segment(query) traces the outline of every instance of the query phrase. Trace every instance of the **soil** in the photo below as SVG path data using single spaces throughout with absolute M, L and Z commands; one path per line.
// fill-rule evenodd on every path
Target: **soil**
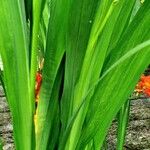
M 3 146 L 3 150 L 12 150 L 14 149 L 13 138 L 13 128 L 11 122 L 10 110 L 9 110 L 5 95 L 4 94 L 2 87 L 0 85 L 0 137 L 2 138 Z
M 127 130 L 126 141 L 124 145 L 124 149 L 127 150 L 150 150 L 150 99 L 139 99 L 131 101 L 131 106 L 129 122 Z M 117 123 L 115 122 L 114 121 L 110 129 L 108 137 L 108 149 L 111 150 L 115 150 L 116 140 L 116 135 Z
M 145 99 L 141 98 L 143 99 L 132 100 L 131 103 L 131 107 L 129 123 L 127 131 L 126 141 L 124 147 L 124 149 L 129 150 L 150 150 L 150 99 Z M 2 137 L 3 146 L 3 150 L 14 150 L 13 135 L 13 128 L 11 122 L 10 112 L 8 107 L 6 99 L 1 86 L 0 87 L 0 137 Z M 115 150 L 116 137 L 116 133 L 117 123 L 114 121 L 109 131 L 107 142 L 108 142 L 108 150 Z

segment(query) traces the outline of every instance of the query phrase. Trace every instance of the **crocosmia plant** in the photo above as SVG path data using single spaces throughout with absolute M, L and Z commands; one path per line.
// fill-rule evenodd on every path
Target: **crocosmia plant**
M 98 150 L 102 148 L 109 128 L 117 113 L 120 111 L 118 127 L 119 125 L 116 150 L 122 150 L 125 137 L 125 128 L 127 120 L 128 108 L 129 104 L 127 100 L 131 94 L 142 73 L 150 63 L 150 0 L 141 1 L 137 0 L 0 0 L 0 53 L 3 65 L 3 69 L 0 73 L 0 78 L 4 89 L 11 113 L 13 126 L 13 135 L 16 150 Z M 148 90 L 144 85 L 144 93 Z M 147 81 L 143 84 L 147 86 Z

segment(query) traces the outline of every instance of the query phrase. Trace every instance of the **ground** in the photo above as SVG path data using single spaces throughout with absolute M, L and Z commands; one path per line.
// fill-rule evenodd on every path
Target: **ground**
M 139 99 L 137 100 L 131 101 L 131 107 L 129 123 L 127 132 L 126 141 L 125 145 L 124 146 L 126 150 L 150 150 L 150 100 L 143 99 Z M 107 148 L 110 150 L 115 150 L 116 134 L 116 128 L 117 124 L 118 123 L 114 122 L 111 127 L 108 138 L 109 147 Z

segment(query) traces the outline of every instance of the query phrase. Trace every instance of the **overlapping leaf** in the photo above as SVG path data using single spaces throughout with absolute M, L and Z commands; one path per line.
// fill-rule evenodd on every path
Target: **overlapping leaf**
M 65 150 L 99 149 L 101 147 L 109 126 L 113 118 L 124 103 L 133 89 L 140 75 L 144 69 L 149 63 L 150 51 L 150 35 L 150 30 L 149 26 L 150 22 L 150 3 L 146 0 L 142 5 L 135 0 L 46 0 L 34 1 L 26 0 L 22 1 L 16 0 L 1 1 L 0 10 L 0 50 L 4 66 L 4 75 L 2 79 L 11 111 L 13 119 L 15 143 L 18 150 L 29 150 L 33 149 L 42 150 L 48 149 L 52 150 L 56 149 Z M 34 127 L 33 123 L 34 101 L 35 76 L 37 69 L 38 57 L 44 57 L 44 67 L 42 71 L 43 81 L 41 89 L 37 112 L 37 120 L 36 147 L 34 144 Z M 42 55 L 40 56 L 38 52 L 39 48 Z
M 66 41 L 65 43 L 68 17 L 68 12 L 70 4 L 70 1 L 66 0 L 65 1 L 59 0 L 52 0 L 50 4 L 50 18 L 48 27 L 48 31 L 46 44 L 45 59 L 44 57 L 45 63 L 44 61 L 43 76 L 43 81 L 41 89 L 40 96 L 39 104 L 37 113 L 38 117 L 37 124 L 37 149 L 41 149 L 40 146 L 42 146 L 43 142 L 48 144 L 48 138 L 43 137 L 43 134 L 47 133 L 46 132 L 46 130 L 50 130 L 53 125 L 51 118 L 46 118 L 46 117 L 49 113 L 49 111 L 54 111 L 51 113 L 51 117 L 55 116 L 56 111 L 55 110 L 51 110 L 47 109 L 54 103 L 52 102 L 57 103 L 54 101 L 52 96 L 54 91 L 52 91 L 55 83 L 57 74 L 64 54 Z M 44 124 L 49 122 L 49 126 L 45 128 Z M 44 140 L 42 139 L 45 138 Z
M 140 74 L 148 64 L 149 63 L 148 58 L 150 53 L 149 52 L 149 47 L 145 48 L 143 51 L 132 58 L 128 60 L 121 65 L 115 70 L 111 72 L 112 73 L 105 78 L 107 79 L 102 81 L 103 85 L 99 86 L 99 91 L 97 92 L 97 96 L 96 96 L 92 99 L 93 103 L 93 106 L 89 106 L 94 108 L 89 111 L 91 114 L 91 120 L 95 121 L 94 120 L 94 115 L 99 118 L 99 126 L 96 131 L 96 122 L 92 122 L 91 125 L 88 121 L 87 126 L 89 127 L 84 130 L 90 135 L 89 133 L 91 132 L 90 129 L 91 126 L 93 126 L 92 135 L 94 132 L 94 129 L 98 137 L 97 137 L 99 141 L 99 145 L 103 144 L 100 141 L 100 139 L 104 139 L 104 135 L 102 134 L 106 134 L 106 124 L 110 125 L 108 124 L 111 122 L 107 122 L 112 115 L 113 114 L 117 113 L 118 107 L 119 106 L 121 106 L 134 87 L 137 81 Z M 130 42 L 125 42 L 129 43 L 124 46 L 122 45 L 121 44 L 120 49 L 117 47 L 117 51 L 120 54 L 121 50 L 123 50 L 122 46 L 124 47 L 126 46 L 126 53 L 129 49 L 129 45 L 131 46 L 132 44 L 133 47 L 133 44 L 139 41 L 140 43 L 143 40 L 149 39 L 149 34 L 145 34 L 150 32 L 149 23 L 149 15 L 150 13 L 148 3 L 144 3 L 146 4 L 141 9 L 133 21 L 133 23 L 129 28 L 130 34 L 128 31 L 129 40 L 132 39 L 131 41 L 131 45 L 130 44 Z M 141 26 L 137 27 L 138 31 L 132 33 L 131 30 L 135 30 L 133 28 L 133 24 L 139 19 L 141 15 L 143 18 L 143 20 L 141 20 Z M 108 111 L 108 117 L 102 118 L 105 117 L 100 115 L 106 111 Z M 134 33 L 142 33 L 141 37 L 134 36 Z M 83 131 L 83 136 L 82 138 L 85 140 L 83 137 L 86 137 L 86 133 L 84 132 Z M 93 99 L 96 99 L 97 103 L 94 103 Z M 136 65 L 137 68 L 134 68 L 133 64 Z M 145 14 L 143 17 L 143 10 L 144 10 Z M 97 114 L 96 116 L 95 110 L 97 110 Z M 115 56 L 113 54 L 113 52 L 111 56 Z M 121 88 L 122 84 L 124 88 Z M 119 56 L 117 60 L 116 58 L 116 62 L 119 58 Z M 129 81 L 132 79 L 132 82 Z M 123 55 L 122 51 L 121 55 Z M 112 109 L 112 111 L 110 110 L 108 109 Z M 100 129 L 102 130 L 98 130 L 98 128 Z M 144 31 L 147 30 L 146 32 Z M 93 112 L 94 109 L 94 114 Z
M 34 146 L 34 135 L 32 135 L 33 131 L 32 128 L 33 124 L 33 120 L 32 103 L 29 94 L 30 87 L 29 86 L 29 70 L 27 53 L 28 51 L 28 43 L 27 38 L 26 19 L 24 10 L 23 3 L 18 0 L 10 0 L 6 1 L 1 1 L 0 10 L 0 52 L 1 54 L 4 67 L 4 81 L 6 92 L 7 98 L 12 115 L 13 120 L 14 134 L 16 149 L 29 150 Z

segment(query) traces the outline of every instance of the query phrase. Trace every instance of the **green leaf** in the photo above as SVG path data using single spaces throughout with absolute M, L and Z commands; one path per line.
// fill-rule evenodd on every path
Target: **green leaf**
M 6 92 L 7 98 L 12 115 L 14 132 L 14 136 L 16 149 L 29 150 L 34 146 L 34 133 L 32 136 L 33 130 L 33 109 L 32 111 L 33 103 L 29 96 L 29 89 L 30 91 L 29 82 L 29 72 L 28 59 L 27 55 L 28 49 L 27 33 L 25 11 L 23 7 L 23 3 L 18 0 L 8 0 L 6 1 L 1 1 L 0 10 L 0 51 L 4 67 L 4 81 Z
M 113 32 L 111 36 L 111 38 L 109 42 L 109 46 L 107 51 L 107 55 L 109 54 L 111 50 L 115 47 L 118 41 L 118 39 L 119 41 L 121 37 L 125 30 L 129 24 L 129 22 L 131 15 L 135 2 L 135 0 L 126 0 L 125 2 L 124 0 L 123 6 L 120 12 L 116 22 L 115 21 L 115 26 L 113 30 Z M 105 61 L 107 62 L 107 58 Z
M 2 150 L 2 145 L 1 136 L 0 139 L 0 150 Z
M 32 0 L 24 0 L 25 6 L 26 18 L 28 21 L 28 18 L 31 22 L 32 20 Z
M 4 93 L 6 93 L 5 83 L 4 82 L 4 77 L 3 72 L 0 68 L 0 83 L 2 86 L 4 90 Z
M 136 15 L 133 19 L 129 26 L 127 27 L 122 35 L 118 41 L 118 44 L 117 42 L 116 47 L 112 47 L 108 56 L 106 60 L 105 61 L 105 66 L 103 68 L 104 72 L 106 70 L 116 61 L 130 49 L 143 42 L 149 39 L 149 36 L 146 34 L 150 32 L 149 23 L 149 5 L 148 1 L 145 1 L 144 5 L 141 7 Z M 118 50 L 119 49 L 121 50 Z
M 73 110 L 75 110 L 82 101 L 82 98 L 88 89 L 88 87 L 93 85 L 93 84 L 99 77 L 105 58 L 106 54 L 109 44 L 111 36 L 119 15 L 124 5 L 125 1 L 123 1 L 116 3 L 114 0 L 112 3 L 104 1 L 100 2 L 99 7 L 96 13 L 95 19 L 92 27 L 91 34 L 89 38 L 89 40 L 84 61 L 81 72 L 80 77 L 76 86 L 75 92 L 74 93 L 74 97 Z M 77 143 L 80 133 L 86 112 L 87 112 L 88 104 L 83 107 L 82 109 L 78 115 L 78 117 L 75 122 L 71 133 L 71 140 L 70 145 L 71 145 L 70 149 L 74 149 L 72 148 L 75 147 L 74 143 Z M 107 11 L 106 10 L 102 11 L 104 6 L 108 6 Z M 90 101 L 90 96 L 88 98 Z M 103 17 L 103 15 L 105 16 L 107 17 Z M 99 12 L 103 11 L 102 12 L 102 13 Z
M 35 84 L 36 72 L 38 67 L 38 63 L 37 59 L 38 55 L 38 45 L 39 39 L 38 39 L 40 27 L 40 19 L 42 15 L 43 10 L 45 5 L 45 0 L 39 0 L 41 1 L 33 0 L 33 23 L 30 25 L 32 25 L 32 29 L 31 44 L 31 52 L 30 56 L 31 54 L 30 70 L 30 85 L 31 83 L 30 93 L 33 100 L 34 98 L 34 94 L 33 92 L 35 88 Z
M 45 4 L 45 6 L 43 10 L 42 16 L 40 20 L 40 29 L 38 38 L 39 40 L 38 45 L 39 55 L 39 59 L 43 58 L 45 53 L 46 45 L 47 34 L 48 30 L 48 26 L 50 15 L 50 4 L 49 0 L 47 0 Z
M 123 37 L 118 43 L 119 43 L 117 47 L 112 50 L 109 56 L 109 59 L 106 59 L 106 63 L 103 68 L 104 68 L 104 70 L 108 68 L 107 65 L 110 67 L 115 61 L 118 61 L 119 57 L 120 57 L 125 53 L 126 53 L 128 49 L 130 49 L 141 42 L 145 40 L 149 39 L 149 36 L 146 34 L 150 32 L 149 23 L 149 13 L 150 15 L 149 8 L 149 4 L 147 4 L 148 2 L 146 1 L 144 5 L 141 8 L 133 20 L 128 30 L 127 29 Z M 135 28 L 135 26 L 137 23 L 138 25 Z M 101 135 L 102 134 L 98 135 L 101 136 Z M 110 64 L 108 63 L 111 62 Z M 99 140 L 100 136 L 98 139 Z M 118 74 L 119 76 L 119 73 Z
M 126 61 L 115 63 L 119 65 L 115 67 L 115 65 L 106 73 L 97 87 L 94 94 L 92 98 L 93 104 L 90 108 L 89 112 L 91 117 L 89 118 L 88 119 L 86 124 L 83 129 L 83 131 L 78 144 L 78 149 L 82 149 L 89 143 L 92 138 L 96 136 L 99 143 L 98 147 L 95 148 L 97 148 L 101 147 L 106 134 L 109 127 L 113 118 L 114 118 L 116 114 L 119 110 L 122 105 L 126 100 L 131 93 L 139 78 L 139 77 L 143 71 L 149 63 L 148 61 L 147 61 L 150 56 L 150 51 L 149 40 L 148 43 L 144 43 L 145 47 L 138 47 L 133 50 L 129 51 L 129 56 L 133 56 L 130 54 L 136 51 L 133 51 L 139 49 L 139 48 L 143 50 L 137 54 L 133 57 L 127 59 L 128 54 L 121 60 L 126 59 L 124 60 Z M 136 70 L 134 66 L 135 65 L 137 66 Z M 132 82 L 130 82 L 131 80 L 132 78 Z M 108 114 L 106 115 L 103 114 Z
M 79 76 L 80 74 L 83 61 L 87 46 L 91 29 L 91 27 L 93 23 L 94 18 L 94 14 L 95 14 L 98 2 L 98 0 L 86 0 L 88 1 L 80 0 L 77 0 L 73 1 L 70 7 L 69 25 L 68 28 L 67 32 L 66 51 L 65 74 L 63 96 L 61 102 L 61 107 L 62 113 L 61 118 L 62 122 L 63 130 L 66 128 L 68 121 L 70 118 L 72 114 L 73 110 L 72 111 L 73 105 L 73 100 L 75 87 L 78 81 Z M 78 5 L 75 4 L 79 3 L 78 4 Z
M 138 11 L 139 9 L 142 5 L 141 1 L 140 3 L 141 0 L 136 0 L 135 3 L 131 16 L 130 21 L 132 21 L 132 20 Z
M 122 107 L 117 116 L 118 122 L 117 131 L 118 129 L 117 134 L 117 149 L 123 149 L 123 148 L 125 141 L 126 132 L 129 118 L 130 106 L 130 100 L 127 100 L 127 101 Z
M 41 143 L 37 143 L 37 149 L 47 149 L 47 148 L 51 150 L 55 149 L 56 146 L 58 142 L 58 137 L 60 133 L 60 116 L 59 103 L 60 93 L 62 81 L 63 73 L 63 64 L 64 66 L 63 61 L 58 71 L 55 82 L 53 87 L 52 92 L 50 99 L 50 101 L 47 112 L 46 113 L 46 117 L 44 121 L 43 127 L 43 131 L 39 138 L 41 140 L 37 141 Z
M 66 42 L 65 40 L 67 27 L 69 5 L 69 1 L 67 0 L 61 0 L 55 1 L 57 0 L 52 0 L 51 3 L 50 10 L 50 14 L 47 37 L 46 48 L 44 62 L 44 66 L 42 75 L 43 77 L 43 81 L 41 89 L 39 103 L 37 111 L 37 117 L 38 115 L 37 122 L 38 122 L 37 127 L 37 149 L 40 149 L 40 145 L 41 147 L 43 142 L 44 142 L 48 143 L 48 138 L 47 138 L 43 141 L 43 134 L 47 134 L 45 128 L 44 130 L 44 125 L 46 120 L 46 116 L 48 115 L 51 110 L 47 109 L 50 107 L 53 97 L 52 96 L 54 91 L 52 91 L 53 89 L 57 74 L 64 55 Z M 48 126 L 49 130 L 51 129 L 51 126 Z
M 104 73 L 102 77 L 95 82 L 91 88 L 90 86 L 90 88 L 87 92 L 83 98 L 83 100 L 81 104 L 74 114 L 73 115 L 69 122 L 62 139 L 61 138 L 60 145 L 60 150 L 62 150 L 65 145 L 68 138 L 73 124 L 79 112 L 86 102 L 87 103 L 88 103 L 87 98 L 90 94 L 92 90 L 101 85 L 101 83 L 105 77 L 112 73 L 113 71 L 117 69 L 120 64 L 124 64 L 125 61 L 131 58 L 138 53 L 145 50 L 143 49 L 149 46 L 150 46 L 150 40 L 148 41 L 147 41 L 139 45 L 133 49 L 131 49 L 128 53 L 123 56 L 115 63 Z M 99 102 L 100 101 L 96 102 L 99 103 Z M 81 147 L 82 145 L 82 144 L 80 145 Z M 104 117 L 106 117 L 105 115 Z M 79 144 L 77 145 L 79 146 Z M 92 140 L 92 137 L 91 138 Z
M 140 75 L 149 63 L 150 51 L 150 8 L 149 0 L 145 0 L 144 4 L 137 3 L 137 0 L 39 0 L 22 0 L 7 0 L 1 1 L 0 10 L 0 53 L 4 66 L 4 70 L 0 75 L 6 94 L 13 120 L 14 134 L 16 149 L 20 150 L 44 150 L 48 149 L 52 150 L 56 149 L 63 150 L 87 150 L 100 149 L 112 120 L 131 93 Z M 38 59 L 44 57 L 44 66 L 42 72 L 42 84 L 39 96 L 40 96 L 37 110 L 36 131 L 36 135 L 34 132 L 33 118 L 35 106 L 35 79 L 38 66 Z M 124 130 L 120 130 L 120 138 L 124 134 Z M 122 147 L 124 138 L 120 143 L 118 147 Z

